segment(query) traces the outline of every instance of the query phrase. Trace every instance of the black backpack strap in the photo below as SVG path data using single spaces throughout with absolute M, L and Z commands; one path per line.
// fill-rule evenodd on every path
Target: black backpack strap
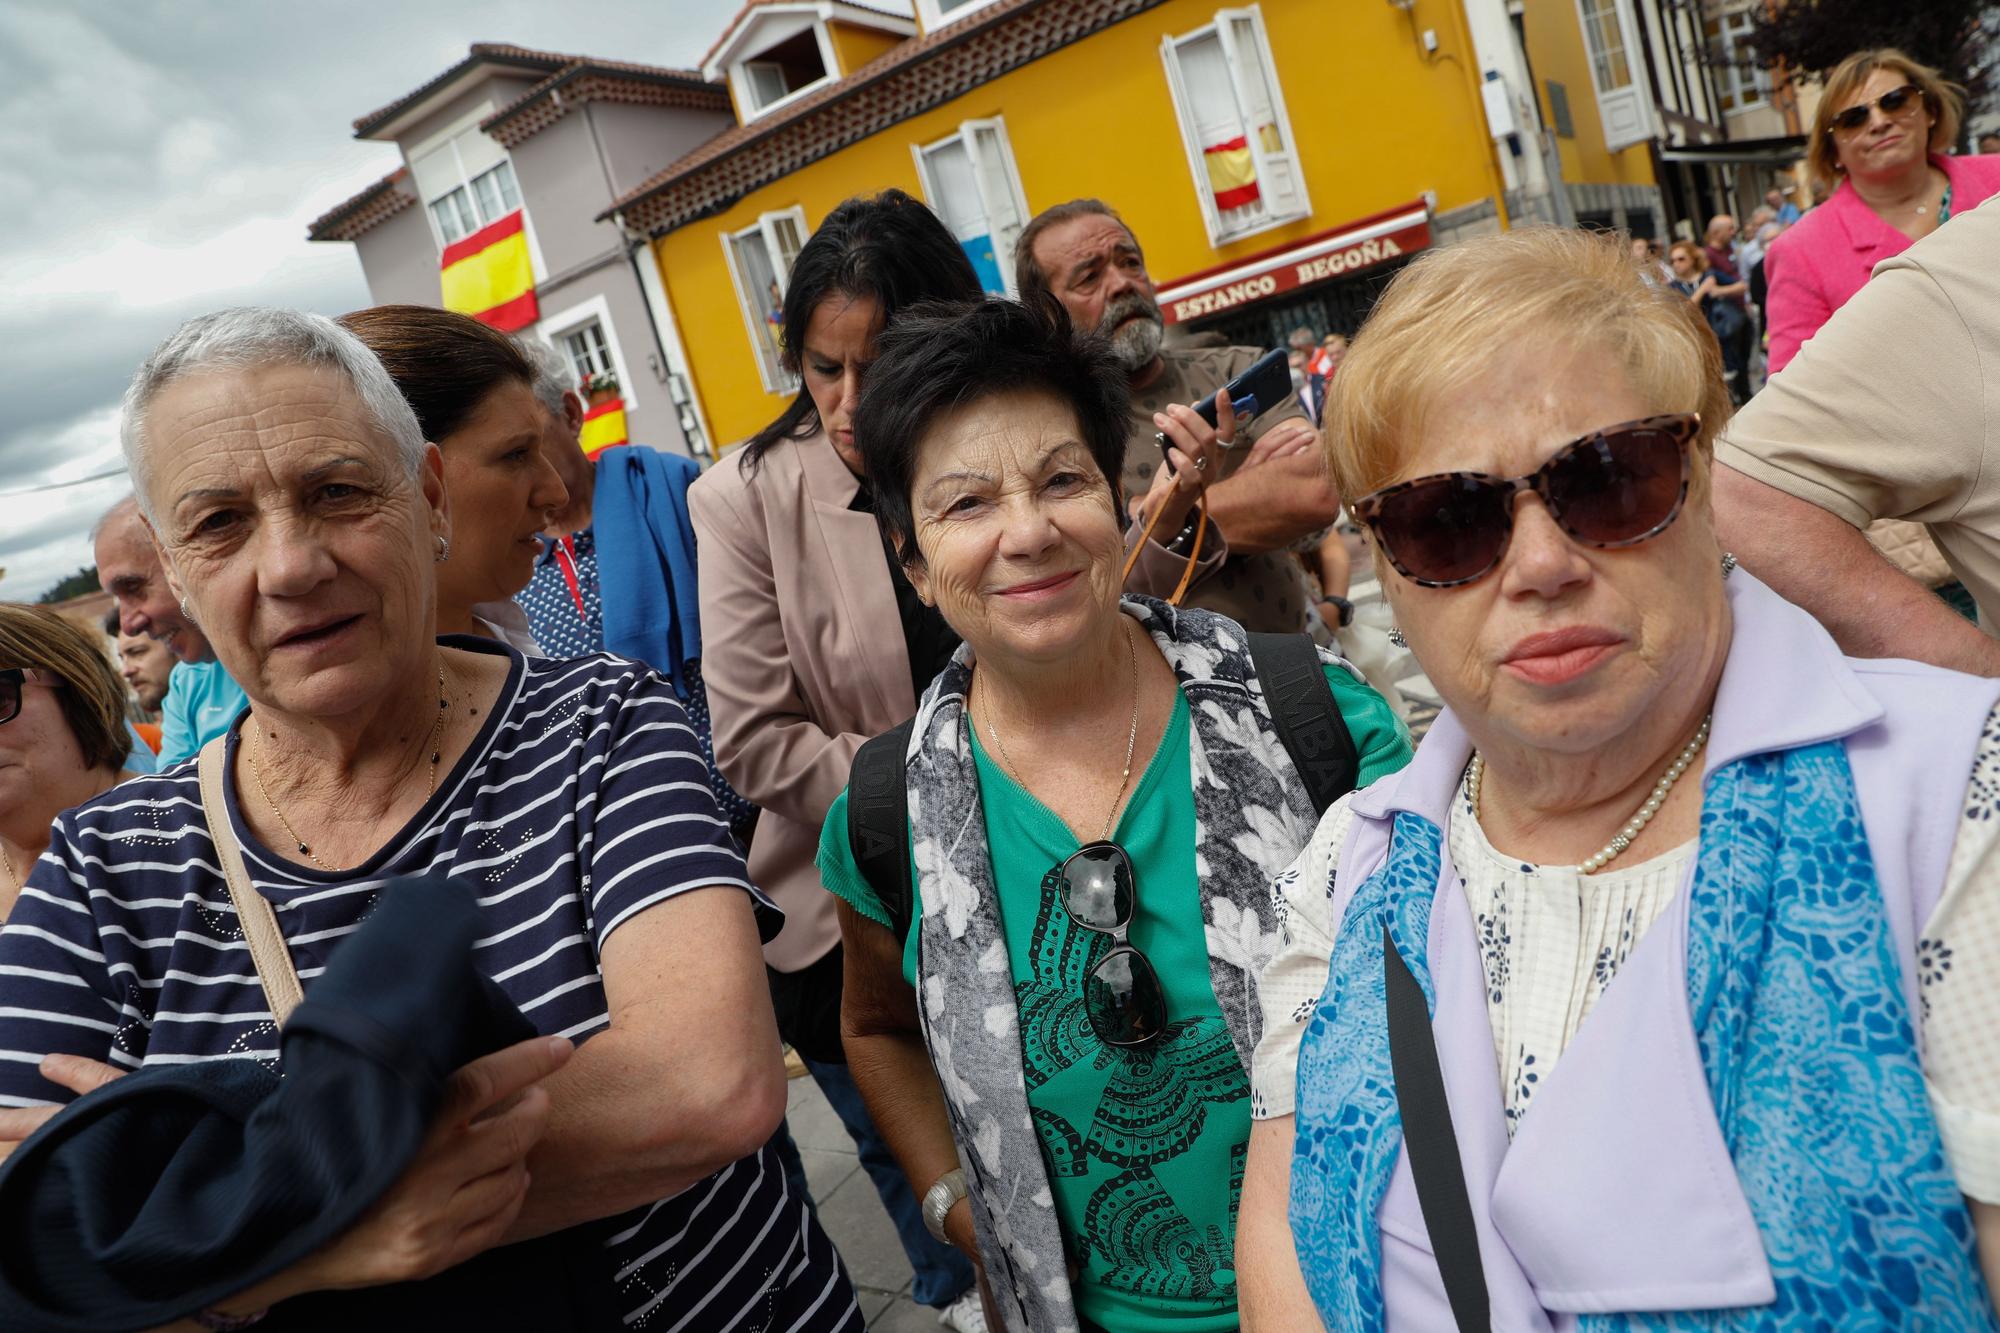
M 914 718 L 864 742 L 852 760 L 847 796 L 847 832 L 855 862 L 886 908 L 898 944 L 906 937 L 912 915 L 913 897 L 907 799 L 906 757 Z
M 1307 635 L 1251 632 L 1247 636 L 1252 660 L 1280 738 L 1301 777 L 1316 810 L 1322 814 L 1342 796 L 1353 790 L 1358 779 L 1359 759 L 1354 742 L 1324 674 L 1323 665 L 1313 641 Z
M 1385 924 L 1383 938 L 1388 1036 L 1396 1095 L 1416 1193 L 1454 1319 L 1460 1333 L 1491 1333 L 1490 1308 L 1474 1219 L 1454 1131 L 1430 1019 L 1421 987 L 1396 949 Z

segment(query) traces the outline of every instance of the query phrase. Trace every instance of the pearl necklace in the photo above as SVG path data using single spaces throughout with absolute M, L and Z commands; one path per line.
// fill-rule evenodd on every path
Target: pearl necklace
M 1630 847 L 1642 831 L 1658 813 L 1672 787 L 1693 763 L 1708 738 L 1713 714 L 1703 719 L 1695 735 L 1657 782 L 1650 795 L 1631 819 L 1605 847 L 1579 864 L 1580 873 L 1593 874 Z M 1484 767 L 1483 758 L 1475 752 L 1470 762 L 1467 773 L 1468 796 L 1474 817 L 1478 817 Z
M 261 774 L 256 755 L 263 742 L 260 738 L 254 738 L 257 745 L 244 747 L 251 769 L 261 795 L 286 832 L 297 846 L 297 851 L 322 870 L 332 872 L 342 868 L 328 865 L 317 856 L 289 822 L 284 813 L 271 796 Z M 429 776 L 426 801 L 435 794 L 435 778 L 441 756 L 440 737 L 448 702 L 445 692 L 445 677 L 441 664 L 438 669 L 438 710 L 430 737 Z M 254 728 L 255 720 L 253 715 L 250 725 Z
M 1127 645 L 1132 697 L 1132 708 L 1121 782 L 1099 841 L 1109 840 L 1114 823 L 1130 783 L 1139 714 L 1139 692 L 1136 671 L 1136 650 L 1129 629 L 1123 629 Z M 997 728 L 992 724 L 989 699 L 987 707 L 987 729 L 1005 769 L 1016 784 L 1026 791 L 1027 785 L 1015 768 Z

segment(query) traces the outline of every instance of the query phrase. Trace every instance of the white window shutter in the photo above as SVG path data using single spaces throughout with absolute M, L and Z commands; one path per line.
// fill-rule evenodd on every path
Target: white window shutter
M 1162 39 L 1161 54 L 1171 98 L 1177 111 L 1197 198 L 1211 243 L 1218 241 L 1224 232 L 1225 226 L 1209 185 L 1203 149 L 1202 115 L 1197 111 L 1181 53 L 1187 40 L 1169 36 Z
M 1308 212 L 1300 169 L 1260 12 L 1254 7 L 1242 10 L 1225 10 L 1218 13 L 1217 32 L 1226 56 L 1256 167 L 1265 211 L 1271 216 L 1289 216 Z
M 1645 86 L 1638 67 L 1639 48 L 1633 16 L 1626 0 L 1577 0 L 1578 16 L 1586 46 L 1607 149 L 1614 152 L 1653 137 Z
M 1016 295 L 1012 261 L 1016 244 L 1029 216 L 1003 120 L 995 118 L 966 122 L 961 131 L 981 201 L 994 256 L 1006 295 Z

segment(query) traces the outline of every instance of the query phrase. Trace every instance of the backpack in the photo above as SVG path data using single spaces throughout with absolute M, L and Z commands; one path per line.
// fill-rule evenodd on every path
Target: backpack
M 1303 634 L 1248 633 L 1252 664 L 1262 685 L 1279 736 L 1319 815 L 1355 787 L 1360 765 L 1355 745 L 1327 682 L 1314 642 Z M 895 939 L 905 940 L 910 925 L 913 900 L 907 795 L 906 755 L 915 718 L 864 742 L 852 761 L 847 797 L 847 833 L 854 861 L 886 909 Z

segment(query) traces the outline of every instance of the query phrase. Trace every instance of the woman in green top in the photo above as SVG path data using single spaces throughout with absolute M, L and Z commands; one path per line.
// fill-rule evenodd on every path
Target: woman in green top
M 995 1313 L 1008 1329 L 1206 1330 L 1236 1327 L 1235 1216 L 1250 1119 L 1248 1061 L 1259 1031 L 1253 980 L 1279 941 L 1269 884 L 1308 841 L 1316 814 L 1274 726 L 1240 626 L 1221 617 L 1120 594 L 1122 544 L 1117 483 L 1125 440 L 1125 380 L 1098 339 L 1074 336 L 1060 313 L 996 302 L 906 315 L 881 336 L 856 420 L 882 523 L 920 596 L 937 607 L 965 644 L 920 703 L 906 764 L 914 902 L 895 912 L 861 873 L 849 844 L 844 794 L 829 815 L 818 859 L 824 883 L 839 897 L 847 963 L 842 1020 L 851 1073 L 939 1231 L 981 1265 Z M 1406 762 L 1409 739 L 1389 707 L 1336 658 L 1321 667 L 1369 782 Z M 1214 429 L 1183 407 L 1156 420 L 1187 462 L 1229 442 L 1235 424 L 1225 402 Z

